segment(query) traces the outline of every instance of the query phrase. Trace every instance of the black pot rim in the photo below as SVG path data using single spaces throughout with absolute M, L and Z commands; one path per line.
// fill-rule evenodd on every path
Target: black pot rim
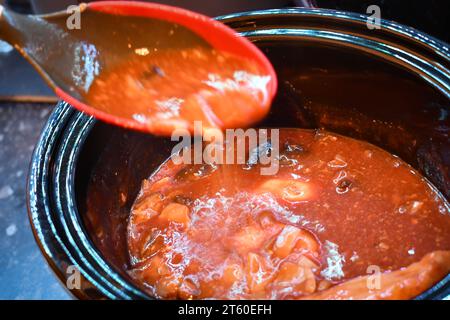
M 70 275 L 67 271 L 68 266 L 75 265 L 82 275 L 82 287 L 69 290 L 76 298 L 145 299 L 150 297 L 122 276 L 104 260 L 87 235 L 77 209 L 74 189 L 77 160 L 85 140 L 97 120 L 73 109 L 66 102 L 59 102 L 44 128 L 31 160 L 28 182 L 27 202 L 29 216 L 35 238 L 45 258 L 60 280 L 65 284 Z M 250 19 L 254 24 L 268 17 L 310 17 L 353 24 L 365 24 L 367 17 L 358 14 L 325 9 L 282 9 L 247 12 L 218 17 L 218 19 L 235 28 L 243 35 L 257 41 L 270 38 L 274 33 L 282 30 L 285 37 L 298 37 L 317 38 L 333 41 L 342 41 L 363 47 L 377 46 L 377 42 L 372 38 L 322 30 L 269 26 L 264 29 L 256 30 L 247 23 Z M 408 44 L 421 52 L 417 56 L 384 43 L 378 45 L 378 49 L 387 54 L 398 54 L 400 60 L 410 58 L 412 71 L 419 72 L 424 79 L 450 98 L 450 54 L 448 45 L 417 30 L 393 22 L 382 20 L 382 27 L 387 28 L 384 32 L 393 37 L 399 37 L 403 45 Z M 437 284 L 417 297 L 417 299 L 442 299 L 450 293 L 450 274 Z

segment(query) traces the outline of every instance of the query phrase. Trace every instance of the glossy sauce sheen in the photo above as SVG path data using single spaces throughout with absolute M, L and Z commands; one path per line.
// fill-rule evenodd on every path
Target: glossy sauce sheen
M 166 48 L 150 52 L 146 48 L 138 50 L 136 55 L 122 64 L 108 69 L 96 78 L 89 90 L 86 99 L 89 104 L 102 111 L 124 118 L 131 119 L 148 126 L 148 130 L 156 134 L 170 135 L 174 129 L 186 129 L 192 131 L 194 121 L 202 121 L 203 127 L 222 128 L 246 127 L 262 119 L 269 111 L 271 97 L 267 96 L 270 76 L 264 74 L 256 63 L 227 53 L 204 47 L 172 50 Z
M 295 129 L 280 129 L 280 170 L 276 176 L 261 176 L 258 165 L 175 165 L 170 159 L 143 183 L 141 191 L 132 209 L 128 227 L 128 244 L 132 267 L 131 275 L 153 295 L 163 298 L 245 298 L 286 299 L 308 297 L 356 277 L 367 275 L 367 267 L 374 265 L 386 274 L 404 281 L 405 285 L 396 291 L 385 288 L 384 298 L 412 298 L 407 275 L 427 287 L 438 280 L 450 267 L 448 252 L 436 253 L 438 267 L 425 258 L 423 263 L 430 266 L 427 282 L 414 273 L 417 268 L 405 273 L 388 273 L 419 261 L 428 254 L 440 250 L 450 250 L 450 220 L 448 203 L 419 173 L 398 158 L 370 144 L 327 132 Z M 352 281 L 344 292 L 352 298 Z

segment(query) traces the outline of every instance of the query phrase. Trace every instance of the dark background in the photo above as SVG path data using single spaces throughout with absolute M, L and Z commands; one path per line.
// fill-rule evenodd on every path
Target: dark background
M 12 48 L 0 42 L 0 299 L 70 299 L 69 295 L 55 277 L 42 256 L 33 238 L 28 220 L 26 208 L 26 180 L 31 154 L 40 132 L 56 100 L 53 94 L 30 66 Z M 399 22 L 416 28 L 449 43 L 450 17 L 450 0 L 444 0 L 317 0 L 221 0 L 167 0 L 158 2 L 180 6 L 212 16 L 235 12 L 262 9 L 301 6 L 329 8 L 364 13 L 369 5 L 375 4 L 380 6 L 382 18 Z M 6 5 L 17 12 L 26 13 L 42 13 L 65 9 L 69 4 L 78 4 L 77 0 L 0 0 L 0 4 Z

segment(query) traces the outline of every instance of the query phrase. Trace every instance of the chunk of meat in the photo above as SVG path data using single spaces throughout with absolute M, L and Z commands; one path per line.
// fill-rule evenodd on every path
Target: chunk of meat
M 300 257 L 296 259 L 296 263 L 300 266 L 311 269 L 311 270 L 315 272 L 319 267 L 319 266 L 317 263 L 305 256 L 300 256 Z
M 352 299 L 359 300 L 380 300 L 378 299 L 391 300 L 410 299 L 415 297 L 433 285 L 450 272 L 450 251 L 436 251 L 428 254 L 418 262 L 412 264 L 405 268 L 391 272 L 386 272 L 379 275 L 379 281 L 380 287 L 377 289 L 374 285 L 376 275 L 361 276 L 345 282 L 320 292 L 303 298 L 304 299 L 310 299 L 321 300 L 325 299 L 332 300 L 348 300 Z
M 241 265 L 240 265 L 236 263 L 234 263 L 227 265 L 224 269 L 223 274 L 221 280 L 223 286 L 227 288 L 231 287 L 234 283 L 240 280 L 244 277 L 244 273 Z
M 300 235 L 301 231 L 299 228 L 293 226 L 287 225 L 283 229 L 276 239 L 273 245 L 273 255 L 281 259 L 282 259 L 288 256 L 294 248 L 295 245 Z
M 281 259 L 285 258 L 294 250 L 304 252 L 308 252 L 316 256 L 319 249 L 319 245 L 312 234 L 305 230 L 295 227 L 296 226 L 286 225 L 276 239 L 272 247 L 273 255 Z
M 140 251 L 140 256 L 143 257 L 148 257 L 153 255 L 164 247 L 164 237 L 161 233 L 160 231 L 149 232 L 148 240 L 145 242 Z
M 170 274 L 169 268 L 161 256 L 156 255 L 146 261 L 145 267 L 141 269 L 137 269 L 136 272 L 140 274 L 146 282 L 150 283 L 154 283 L 160 278 L 169 274 Z
M 150 190 L 154 192 L 156 191 L 160 191 L 165 188 L 169 186 L 170 186 L 171 178 L 169 177 L 165 177 L 155 182 L 151 185 Z
M 283 229 L 284 225 L 284 224 L 277 222 L 273 215 L 270 211 L 263 211 L 258 215 L 258 219 L 257 220 L 268 236 L 268 238 L 270 238 L 276 235 Z
M 294 180 L 276 179 L 271 179 L 266 181 L 261 184 L 257 191 L 261 193 L 267 192 L 286 201 L 293 203 L 310 200 L 313 196 L 312 184 Z
M 320 252 L 320 244 L 312 233 L 306 230 L 302 229 L 300 229 L 301 231 L 295 246 L 295 250 L 293 251 L 309 254 L 314 257 L 318 257 Z
M 228 239 L 225 242 L 226 247 L 231 251 L 235 250 L 241 255 L 245 256 L 248 252 L 257 250 L 264 244 L 267 235 L 261 227 L 255 224 L 254 225 L 250 225 L 243 228 Z
M 191 299 L 195 296 L 199 295 L 201 291 L 200 290 L 199 282 L 196 276 L 184 276 L 179 287 L 178 293 L 178 297 L 186 300 Z
M 168 223 L 173 222 L 181 224 L 185 227 L 189 225 L 190 221 L 189 212 L 190 212 L 189 208 L 185 205 L 177 203 L 171 203 L 164 208 L 159 216 L 160 220 Z
M 158 192 L 156 192 L 141 198 L 133 205 L 131 219 L 131 225 L 136 224 L 136 225 L 149 220 L 155 216 L 158 215 L 163 205 L 165 196 Z
M 299 264 L 294 262 L 285 262 L 281 264 L 280 269 L 277 276 L 274 280 L 273 284 L 276 289 L 282 291 L 287 295 L 312 294 L 316 289 L 316 282 L 314 274 L 311 268 Z
M 256 298 L 260 295 L 264 297 L 265 288 L 270 282 L 272 278 L 272 271 L 267 260 L 263 257 L 257 254 L 253 253 L 249 253 L 247 257 L 247 261 L 245 269 L 248 288 L 250 293 Z
M 157 282 L 155 287 L 158 293 L 162 298 L 169 299 L 175 299 L 177 296 L 181 281 L 181 277 L 176 275 L 170 275 L 172 276 L 164 277 L 160 278 Z

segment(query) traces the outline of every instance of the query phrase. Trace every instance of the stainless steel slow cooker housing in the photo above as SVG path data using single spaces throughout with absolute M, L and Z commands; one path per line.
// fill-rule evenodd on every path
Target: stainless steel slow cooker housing
M 318 9 L 282 9 L 240 13 L 217 18 L 252 41 L 264 51 L 275 66 L 279 78 L 280 88 L 271 112 L 261 126 L 323 128 L 368 141 L 396 154 L 416 168 L 425 176 L 449 199 L 450 195 L 449 167 L 450 163 L 449 129 L 450 73 L 450 55 L 448 45 L 416 30 L 388 21 L 382 21 L 381 29 L 369 30 L 366 24 L 368 17 L 352 13 Z M 171 143 L 165 139 L 128 131 L 107 125 L 75 110 L 65 103 L 60 101 L 49 119 L 34 152 L 30 169 L 28 191 L 29 216 L 36 239 L 45 257 L 63 283 L 74 273 L 68 266 L 76 266 L 82 276 L 81 287 L 70 290 L 78 298 L 144 299 L 151 297 L 131 281 L 126 272 L 128 262 L 124 249 L 123 227 L 112 230 L 105 228 L 111 235 L 101 240 L 92 227 L 93 220 L 108 225 L 113 218 L 125 225 L 129 208 L 138 190 L 140 181 L 149 175 L 159 162 L 169 155 Z M 91 217 L 87 216 L 86 202 L 88 186 L 93 183 L 91 177 L 93 169 L 103 167 L 100 190 L 111 198 L 100 205 Z M 441 299 L 450 295 L 450 274 L 421 295 L 417 299 Z M 116 198 L 119 192 L 126 192 L 128 201 L 119 211 Z

